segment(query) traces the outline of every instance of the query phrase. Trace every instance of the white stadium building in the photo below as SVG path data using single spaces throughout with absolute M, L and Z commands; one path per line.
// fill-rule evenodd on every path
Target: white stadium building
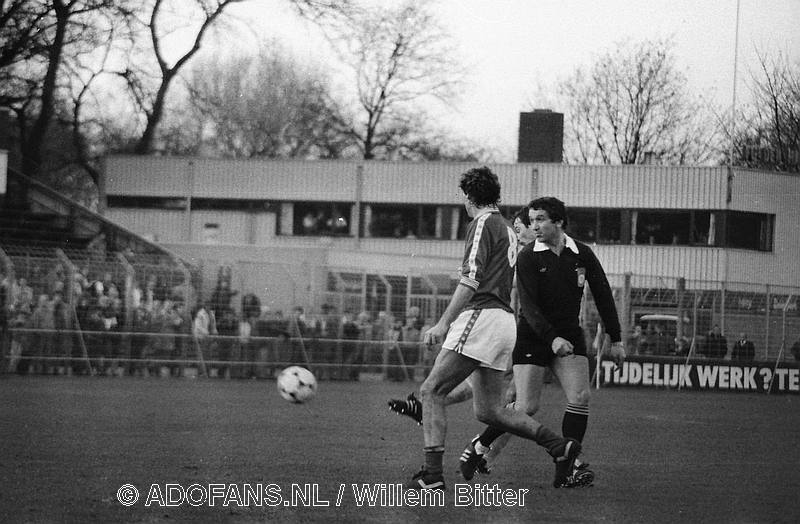
M 425 315 L 434 315 L 447 298 L 461 257 L 466 221 L 458 185 L 459 175 L 475 164 L 430 162 L 231 160 L 179 157 L 112 156 L 105 159 L 100 211 L 114 222 L 158 242 L 204 268 L 207 279 L 212 279 L 219 264 L 235 267 L 235 287 L 258 294 L 264 303 L 286 309 L 298 304 L 312 309 L 323 300 L 346 311 L 391 309 L 401 316 L 410 304 L 422 306 Z M 800 175 L 723 167 L 677 167 L 657 165 L 570 166 L 559 163 L 489 164 L 500 178 L 506 217 L 537 196 L 555 195 L 568 205 L 570 234 L 592 245 L 616 289 L 628 291 L 617 295 L 628 327 L 643 313 L 677 312 L 694 318 L 694 329 L 705 331 L 715 322 L 731 332 L 747 329 L 763 357 L 776 353 L 787 336 L 790 344 L 800 333 L 797 306 L 800 277 Z

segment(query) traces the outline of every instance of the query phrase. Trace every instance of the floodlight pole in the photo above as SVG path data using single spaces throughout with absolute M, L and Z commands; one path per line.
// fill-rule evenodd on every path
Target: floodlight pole
M 724 251 L 724 271 L 722 301 L 722 317 L 720 322 L 723 334 L 726 332 L 725 303 L 726 298 L 725 293 L 727 286 L 729 275 L 730 255 L 728 247 L 728 213 L 730 209 L 732 197 L 734 151 L 737 91 L 738 61 L 739 25 L 740 13 L 740 0 L 736 1 L 736 17 L 734 51 L 734 60 L 732 94 L 732 103 L 730 115 L 729 130 L 729 147 L 728 170 L 726 181 L 725 225 L 723 234 L 722 243 Z
M 739 35 L 740 5 L 740 0 L 737 0 L 736 5 L 736 15 L 735 36 L 733 74 L 732 97 L 732 104 L 730 116 L 729 131 L 730 135 L 729 146 L 729 167 L 733 168 L 733 160 L 735 133 L 735 117 L 737 98 L 738 57 Z

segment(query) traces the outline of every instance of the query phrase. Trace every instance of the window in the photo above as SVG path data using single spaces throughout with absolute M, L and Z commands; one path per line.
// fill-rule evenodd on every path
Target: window
M 459 211 L 459 215 L 457 233 L 457 240 L 464 240 L 470 223 L 472 219 L 467 213 L 465 208 L 462 206 L 460 206 Z
M 154 197 L 147 197 L 108 195 L 106 205 L 110 208 L 132 208 L 155 209 L 182 210 L 186 208 L 186 198 Z
M 728 212 L 726 222 L 726 247 L 766 251 L 772 251 L 773 244 L 774 215 L 744 212 Z
M 437 206 L 408 205 L 374 204 L 371 207 L 371 218 L 368 226 L 369 236 L 383 238 L 435 238 L 436 234 Z
M 692 218 L 691 234 L 690 243 L 693 245 L 707 245 L 714 246 L 716 237 L 715 232 L 715 220 L 712 212 L 706 211 L 692 211 Z
M 568 208 L 567 211 L 569 224 L 567 228 L 568 234 L 577 239 L 589 243 L 620 243 L 622 219 L 620 210 L 610 209 L 576 208 Z
M 570 236 L 587 243 L 593 243 L 597 242 L 598 234 L 598 212 L 594 209 L 569 209 L 568 207 L 567 212 L 568 222 L 567 231 Z
M 237 211 L 269 211 L 274 209 L 269 201 L 259 200 L 235 199 L 203 198 L 193 198 L 191 204 L 192 210 L 214 210 Z
M 316 202 L 296 202 L 293 207 L 293 234 L 304 236 L 348 236 L 352 233 L 350 221 L 352 204 L 346 203 Z
M 688 245 L 690 236 L 691 212 L 687 211 L 658 211 L 640 210 L 635 215 L 634 223 L 636 228 L 631 231 L 636 244 L 665 245 Z
M 599 210 L 598 238 L 600 243 L 620 243 L 622 236 L 622 213 L 618 210 Z

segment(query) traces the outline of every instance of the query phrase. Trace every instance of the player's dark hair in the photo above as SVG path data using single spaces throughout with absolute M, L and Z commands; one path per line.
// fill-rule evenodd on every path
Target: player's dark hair
M 511 221 L 512 225 L 518 218 L 526 227 L 530 227 L 529 207 L 526 206 L 519 209 L 513 216 Z
M 489 168 L 484 166 L 479 168 L 473 168 L 462 174 L 459 187 L 467 196 L 475 206 L 480 207 L 495 206 L 499 204 L 500 200 L 500 184 L 498 178 Z
M 566 228 L 568 224 L 568 218 L 566 208 L 564 202 L 554 197 L 541 197 L 531 201 L 528 206 L 531 209 L 546 211 L 550 219 L 554 222 L 561 220 L 563 228 Z

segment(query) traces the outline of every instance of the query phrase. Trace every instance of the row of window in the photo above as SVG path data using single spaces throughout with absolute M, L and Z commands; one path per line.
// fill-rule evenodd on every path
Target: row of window
M 713 210 L 678 210 L 569 208 L 567 230 L 570 235 L 585 242 L 603 244 L 676 245 L 728 247 L 764 251 L 773 251 L 774 215 L 748 212 Z M 272 202 L 211 199 L 192 199 L 191 206 L 193 210 L 223 210 L 276 211 L 279 218 L 276 234 L 292 234 L 298 236 L 353 236 L 383 238 L 406 238 L 456 240 L 464 238 L 469 220 L 463 206 L 403 204 L 362 204 L 359 220 L 359 232 L 354 231 L 354 204 L 347 202 L 295 202 L 291 204 L 291 213 L 279 213 L 281 204 Z M 115 197 L 109 196 L 108 207 L 129 207 L 155 209 L 186 209 L 186 200 L 176 199 Z M 503 207 L 501 211 L 509 219 L 518 208 Z M 292 224 L 279 224 L 290 219 Z
M 696 210 L 648 210 L 572 208 L 568 211 L 568 234 L 587 243 L 614 244 L 713 246 L 769 251 L 773 248 L 774 215 L 748 212 Z M 463 207 L 422 205 L 397 205 L 375 204 L 365 206 L 359 233 L 362 237 L 437 239 L 464 239 L 469 220 Z M 351 216 L 352 206 L 345 204 L 313 203 L 294 203 L 294 235 L 354 235 L 347 218 Z M 509 218 L 516 212 L 516 208 L 501 208 L 502 213 Z M 457 223 L 454 235 L 452 226 L 454 219 Z
M 638 210 L 576 209 L 569 212 L 569 231 L 575 238 L 594 243 L 612 244 L 619 243 L 667 245 L 718 246 L 766 251 L 772 251 L 773 244 L 774 215 L 758 213 L 733 211 L 687 210 Z

